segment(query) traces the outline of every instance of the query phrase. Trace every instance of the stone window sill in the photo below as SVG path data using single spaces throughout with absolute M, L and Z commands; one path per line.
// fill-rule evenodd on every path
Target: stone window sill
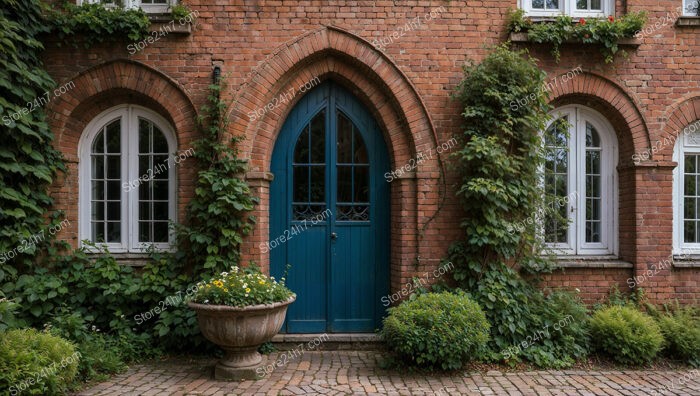
M 680 16 L 676 21 L 676 26 L 681 27 L 700 27 L 700 17 L 696 16 Z
M 148 14 L 151 24 L 149 28 L 149 32 L 159 32 L 183 35 L 189 35 L 192 31 L 192 22 L 186 22 L 181 24 L 178 20 L 174 20 L 170 14 Z
M 520 32 L 516 33 L 511 31 L 509 38 L 511 42 L 517 43 L 521 43 L 532 42 L 529 38 L 527 33 Z M 629 38 L 622 38 L 618 40 L 618 45 L 622 46 L 635 47 L 639 47 L 642 42 L 640 39 L 633 37 Z M 571 39 L 564 42 L 566 44 L 582 44 L 580 41 Z
M 557 266 L 560 268 L 604 268 L 608 269 L 629 268 L 633 268 L 633 264 L 619 259 L 617 256 L 558 256 L 556 260 Z
M 679 256 L 673 256 L 673 267 L 680 268 L 700 268 L 700 255 L 688 255 L 682 258 Z
M 119 265 L 134 267 L 138 268 L 143 267 L 150 262 L 150 255 L 147 253 L 110 253 L 112 257 L 116 260 Z M 89 257 L 96 257 L 104 253 L 98 252 L 88 252 Z

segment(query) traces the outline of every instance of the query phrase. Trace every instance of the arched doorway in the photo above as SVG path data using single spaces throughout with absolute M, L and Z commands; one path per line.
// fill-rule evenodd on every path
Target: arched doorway
M 289 309 L 283 331 L 292 333 L 345 332 L 370 332 L 379 327 L 384 310 L 380 300 L 389 290 L 388 270 L 389 258 L 389 186 L 383 176 L 389 168 L 388 152 L 379 127 L 370 114 L 354 96 L 340 86 L 330 81 L 317 87 L 300 100 L 285 121 L 274 148 L 271 167 L 274 178 L 270 188 L 270 235 L 267 247 L 270 251 L 271 273 L 278 278 L 284 275 L 287 264 L 291 265 L 286 284 L 297 293 L 297 300 Z

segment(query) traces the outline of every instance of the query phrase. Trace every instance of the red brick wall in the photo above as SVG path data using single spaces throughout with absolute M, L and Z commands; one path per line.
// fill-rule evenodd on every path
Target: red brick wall
M 245 136 L 243 155 L 251 159 L 250 182 L 261 199 L 256 215 L 260 221 L 243 250 L 245 257 L 267 266 L 268 257 L 256 247 L 267 239 L 269 170 L 272 147 L 284 119 L 300 96 L 251 123 L 246 114 L 265 105 L 274 97 L 316 77 L 335 80 L 346 86 L 370 109 L 384 131 L 394 169 L 404 165 L 419 152 L 431 149 L 460 131 L 460 105 L 449 97 L 463 76 L 461 69 L 467 59 L 480 60 L 487 52 L 486 47 L 506 40 L 505 15 L 517 3 L 489 1 L 255 1 L 251 0 L 219 1 L 187 0 L 188 6 L 199 14 L 191 35 L 168 34 L 131 56 L 127 41 L 88 49 L 49 45 L 44 61 L 57 82 L 75 81 L 77 87 L 51 103 L 50 116 L 59 147 L 67 157 L 70 172 L 56 184 L 57 207 L 66 210 L 70 223 L 77 222 L 77 141 L 90 118 L 111 105 L 127 102 L 144 105 L 163 115 L 177 129 L 179 150 L 187 150 L 195 136 L 193 117 L 205 99 L 215 63 L 220 65 L 229 82 L 231 133 Z M 555 63 L 545 46 L 525 44 L 552 77 L 581 66 L 584 73 L 551 92 L 554 105 L 577 104 L 592 107 L 607 117 L 616 130 L 619 146 L 620 259 L 635 265 L 634 269 L 571 269 L 548 277 L 547 285 L 579 287 L 591 301 L 600 297 L 615 283 L 626 289 L 626 279 L 668 256 L 671 250 L 671 147 L 639 165 L 633 164 L 632 155 L 643 151 L 662 136 L 700 117 L 693 104 L 700 95 L 697 29 L 666 26 L 645 37 L 640 47 L 628 49 L 629 58 L 619 57 L 614 64 L 605 65 L 597 47 L 578 45 L 563 46 L 561 62 Z M 436 159 L 423 163 L 414 174 L 392 183 L 391 270 L 392 289 L 397 290 L 415 273 L 434 267 L 452 241 L 459 236 L 460 211 L 451 188 L 454 176 L 441 177 L 442 166 Z M 697 283 L 700 269 L 672 269 L 653 278 L 647 294 L 655 299 L 682 298 L 685 302 L 700 297 Z M 681 1 L 617 0 L 616 13 L 646 9 L 652 22 L 679 6 Z M 370 45 L 374 39 L 386 38 L 412 20 L 442 7 L 439 16 L 407 31 L 380 51 Z M 181 217 L 194 182 L 192 168 L 179 168 L 179 205 Z M 77 228 L 70 228 L 62 236 L 76 245 Z

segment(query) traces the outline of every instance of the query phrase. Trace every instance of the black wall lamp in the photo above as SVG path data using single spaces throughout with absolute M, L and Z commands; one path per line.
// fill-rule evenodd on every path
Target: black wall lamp
M 216 85 L 218 85 L 220 81 L 221 74 L 221 70 L 220 66 L 216 65 L 218 66 L 214 66 L 213 71 L 213 83 Z

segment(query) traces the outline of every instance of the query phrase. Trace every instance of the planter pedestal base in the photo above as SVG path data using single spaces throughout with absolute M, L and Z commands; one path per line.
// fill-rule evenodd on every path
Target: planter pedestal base
M 231 348 L 224 348 L 226 353 L 225 357 L 220 360 L 216 365 L 214 369 L 214 377 L 218 380 L 236 381 L 243 380 L 254 380 L 263 378 L 266 372 L 262 369 L 265 360 L 261 354 L 257 351 L 257 347 L 247 347 L 237 348 L 233 347 Z
M 214 369 L 214 377 L 216 380 L 229 381 L 258 380 L 265 377 L 265 372 L 263 368 L 264 358 L 262 362 L 254 366 L 246 367 L 230 367 L 222 364 L 221 362 L 217 363 Z

